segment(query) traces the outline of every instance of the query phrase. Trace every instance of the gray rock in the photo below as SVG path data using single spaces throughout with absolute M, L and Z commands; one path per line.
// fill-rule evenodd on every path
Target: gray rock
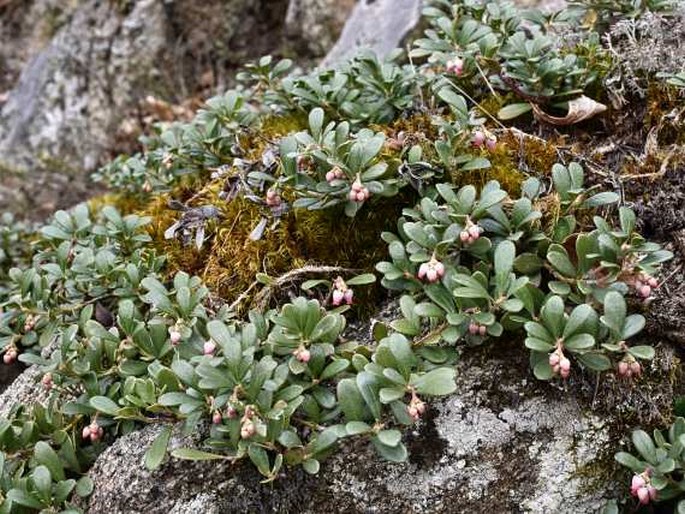
M 422 0 L 359 0 L 345 26 L 340 38 L 322 62 L 322 66 L 333 66 L 353 56 L 363 48 L 371 49 L 380 57 L 386 56 L 400 45 L 405 36 L 416 26 L 420 19 Z
M 427 418 L 406 434 L 405 441 L 412 455 L 406 464 L 392 464 L 381 460 L 362 440 L 349 442 L 322 464 L 319 476 L 312 478 L 299 469 L 287 470 L 284 478 L 265 486 L 249 464 L 232 465 L 218 461 L 204 463 L 170 460 L 154 473 L 143 467 L 144 454 L 161 428 L 152 426 L 119 439 L 99 457 L 90 473 L 96 488 L 89 501 L 89 513 L 291 512 L 316 514 L 321 512 L 370 513 L 424 512 L 477 513 L 524 512 L 534 514 L 581 514 L 599 512 L 618 487 L 612 477 L 611 459 L 603 460 L 607 450 L 612 450 L 610 420 L 583 411 L 571 395 L 528 379 L 525 357 L 512 364 L 478 351 L 462 360 L 458 366 L 458 393 L 431 406 Z M 197 446 L 201 435 L 183 438 L 177 426 L 170 446 Z M 600 471 L 599 462 L 608 462 L 609 470 Z
M 300 42 L 298 50 L 305 49 L 308 54 L 317 57 L 323 57 L 334 44 L 339 36 L 347 18 L 355 3 L 355 0 L 290 0 L 285 20 L 285 26 L 288 37 Z

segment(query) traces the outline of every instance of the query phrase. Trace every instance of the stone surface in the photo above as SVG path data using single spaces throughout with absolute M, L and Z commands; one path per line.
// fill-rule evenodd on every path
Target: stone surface
M 393 50 L 399 46 L 404 38 L 419 23 L 421 12 L 421 0 L 359 0 L 348 20 L 339 39 L 323 61 L 322 66 L 334 65 L 353 56 L 362 48 L 369 48 L 381 57 L 386 56 Z
M 285 25 L 287 36 L 300 42 L 296 46 L 295 50 L 305 50 L 307 54 L 317 57 L 323 57 L 336 41 L 351 11 L 355 4 L 355 0 L 290 0 L 285 20 Z
M 286 477 L 264 486 L 250 465 L 170 460 L 154 473 L 143 467 L 144 454 L 161 428 L 152 426 L 119 439 L 100 456 L 90 473 L 95 481 L 95 491 L 89 501 L 89 513 L 281 512 L 286 513 L 396 513 L 400 512 L 491 513 L 509 512 L 574 514 L 599 512 L 607 499 L 617 494 L 611 471 L 600 472 L 601 466 L 613 466 L 611 458 L 606 459 L 606 452 L 615 450 L 615 441 L 611 441 L 610 419 L 587 412 L 568 394 L 528 378 L 525 358 L 517 359 L 514 365 L 477 350 L 458 364 L 458 392 L 451 397 L 433 404 L 425 421 L 406 433 L 405 441 L 411 453 L 408 464 L 385 463 L 362 441 L 351 441 L 323 463 L 318 477 L 310 477 L 300 470 L 288 470 Z M 170 446 L 196 446 L 200 436 L 181 438 L 178 428 Z

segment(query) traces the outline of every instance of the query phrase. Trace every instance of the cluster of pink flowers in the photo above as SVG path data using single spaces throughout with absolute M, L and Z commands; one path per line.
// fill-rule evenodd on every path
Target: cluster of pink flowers
M 343 170 L 339 166 L 335 166 L 325 174 L 325 178 L 328 183 L 330 183 L 336 180 L 342 180 L 345 176 Z
M 253 408 L 248 405 L 245 410 L 245 412 L 241 420 L 241 427 L 240 434 L 242 439 L 248 439 L 253 436 L 256 432 L 256 425 L 252 419 L 254 415 Z
M 102 438 L 104 432 L 103 428 L 98 425 L 96 420 L 93 420 L 89 425 L 83 428 L 82 433 L 82 437 L 84 440 L 89 439 L 93 442 L 95 442 Z
M 49 373 L 45 373 L 41 379 L 41 382 L 44 387 L 48 390 L 52 389 L 53 385 L 54 385 L 53 380 L 52 374 L 48 372 Z
M 345 283 L 342 277 L 338 276 L 333 282 L 332 303 L 335 307 L 344 304 L 351 305 L 353 301 L 354 293 L 352 289 Z
M 643 473 L 634 475 L 632 479 L 630 491 L 632 495 L 638 498 L 640 504 L 645 505 L 651 501 L 655 500 L 657 496 L 657 489 L 652 485 L 650 479 L 651 471 L 648 467 Z
M 464 68 L 464 62 L 460 57 L 456 57 L 447 61 L 445 69 L 447 73 L 451 73 L 458 76 L 462 75 Z
M 430 261 L 422 263 L 419 268 L 417 275 L 419 279 L 424 280 L 430 283 L 435 283 L 443 277 L 445 273 L 445 267 L 443 263 L 436 259 L 435 255 L 433 255 Z
M 352 185 L 348 196 L 350 200 L 359 203 L 361 203 L 369 199 L 371 195 L 370 191 L 363 185 L 359 177 L 358 176 Z
M 472 145 L 477 148 L 481 148 L 484 146 L 490 151 L 494 151 L 496 147 L 497 139 L 494 135 L 490 134 L 486 135 L 486 133 L 481 130 L 476 130 L 473 134 Z
M 311 357 L 311 352 L 305 347 L 302 345 L 297 348 L 297 349 L 293 351 L 293 354 L 296 359 L 297 360 L 302 363 L 308 363 Z
M 478 225 L 473 223 L 469 220 L 466 225 L 465 229 L 460 232 L 460 240 L 465 244 L 471 244 L 480 238 L 480 235 L 483 229 Z
M 37 322 L 37 320 L 33 315 L 29 314 L 25 319 L 24 326 L 24 332 L 27 333 L 33 330 L 34 329 Z
M 645 273 L 640 273 L 640 274 L 634 284 L 637 294 L 641 297 L 647 299 L 651 294 L 653 289 L 658 286 L 658 281 L 653 277 Z
M 412 391 L 412 397 L 408 406 L 407 407 L 407 412 L 410 417 L 414 422 L 418 421 L 425 412 L 426 408 L 426 404 Z
M 628 355 L 618 363 L 617 369 L 619 376 L 629 379 L 634 376 L 636 377 L 640 375 L 642 371 L 641 365 L 636 359 Z
M 282 201 L 280 196 L 277 191 L 273 189 L 269 189 L 266 193 L 266 205 L 270 207 L 275 208 L 280 206 Z
M 552 368 L 554 374 L 558 374 L 563 378 L 567 378 L 570 374 L 570 368 L 571 364 L 569 359 L 563 354 L 561 347 L 558 347 L 554 352 L 549 355 L 549 363 Z
M 476 335 L 485 336 L 487 332 L 487 328 L 485 325 L 481 325 L 477 323 L 478 322 L 471 321 L 469 325 L 468 330 L 471 335 Z

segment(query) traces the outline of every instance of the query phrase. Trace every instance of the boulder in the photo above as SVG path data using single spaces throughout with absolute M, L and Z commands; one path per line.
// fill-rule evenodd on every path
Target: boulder
M 248 512 L 319 513 L 323 512 L 368 513 L 426 512 L 467 513 L 520 512 L 540 514 L 572 514 L 600 512 L 607 499 L 618 495 L 619 489 L 612 456 L 616 446 L 612 436 L 610 416 L 589 413 L 571 395 L 529 377 L 523 351 L 512 366 L 511 357 L 502 358 L 477 350 L 458 363 L 458 393 L 432 405 L 426 418 L 406 434 L 405 441 L 411 453 L 407 464 L 384 463 L 363 441 L 347 441 L 339 451 L 323 462 L 318 476 L 309 476 L 300 469 L 289 469 L 273 484 L 261 484 L 259 476 L 249 463 L 233 465 L 219 461 L 195 462 L 171 459 L 153 473 L 143 466 L 144 454 L 161 429 L 152 425 L 117 440 L 100 456 L 89 473 L 96 485 L 88 504 L 88 513 L 211 513 Z M 170 447 L 199 447 L 201 435 L 182 437 L 177 426 Z

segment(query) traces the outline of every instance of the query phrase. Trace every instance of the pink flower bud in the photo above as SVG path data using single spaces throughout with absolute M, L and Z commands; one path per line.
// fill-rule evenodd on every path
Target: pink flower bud
M 349 200 L 354 201 L 356 201 L 357 197 L 357 192 L 353 190 L 349 190 L 351 191 L 348 194 L 348 196 Z
M 637 490 L 637 496 L 639 500 L 640 504 L 645 505 L 649 503 L 649 491 L 647 487 L 642 487 L 638 489 Z
M 443 277 L 445 273 L 445 268 L 442 262 L 436 261 L 434 265 L 434 268 L 439 278 Z
M 561 377 L 565 379 L 569 377 L 570 375 L 570 369 L 566 369 L 560 368 L 560 369 L 559 373 Z
M 656 288 L 658 286 L 658 282 L 656 278 L 652 277 L 649 277 L 648 281 L 647 281 L 649 286 L 652 288 Z
M 479 333 L 479 328 L 477 324 L 472 322 L 471 324 L 470 322 L 468 329 L 470 334 L 475 335 Z
M 429 269 L 429 267 L 428 263 L 422 263 L 419 268 L 418 273 L 417 275 L 419 279 L 423 279 L 426 275 Z
M 638 376 L 640 375 L 642 370 L 641 366 L 639 362 L 635 360 L 635 361 L 631 362 L 629 367 L 630 371 L 633 375 Z
M 651 294 L 651 287 L 648 285 L 643 285 L 638 291 L 639 295 L 644 298 L 648 298 Z
M 85 439 L 89 439 L 91 435 L 91 431 L 90 426 L 87 426 L 83 428 L 82 433 L 82 438 Z
M 221 413 L 217 410 L 213 412 L 212 419 L 212 423 L 215 424 L 220 424 L 222 420 L 222 418 Z
M 351 289 L 347 289 L 344 293 L 344 300 L 347 305 L 351 305 L 353 301 L 353 290 Z
M 412 418 L 413 421 L 418 421 L 419 418 L 420 420 L 420 414 L 415 406 L 411 405 L 407 407 L 407 411 L 408 415 Z
M 486 143 L 485 143 L 488 150 L 492 152 L 496 149 L 496 147 L 497 139 L 493 136 L 491 136 L 487 138 Z
M 172 345 L 176 345 L 180 343 L 182 336 L 180 332 L 178 330 L 174 329 L 170 329 L 169 331 L 170 341 Z
M 478 147 L 482 147 L 485 142 L 486 138 L 486 137 L 483 131 L 478 130 L 474 132 L 472 142 L 473 146 Z
M 356 201 L 359 203 L 363 202 L 368 198 L 363 190 L 356 193 Z
M 359 192 L 360 192 L 363 190 L 363 186 L 359 178 L 357 178 L 353 183 L 351 187 L 352 191 Z
M 651 500 L 656 500 L 658 492 L 656 488 L 655 487 L 650 485 L 650 486 L 647 487 L 648 493 Z
M 471 239 L 471 238 L 468 231 L 467 230 L 463 230 L 465 231 L 460 232 L 460 240 L 465 243 L 469 242 Z
M 565 357 L 561 357 L 559 362 L 560 368 L 562 372 L 567 371 L 567 373 L 570 369 L 571 364 L 569 359 Z
M 479 328 L 479 333 L 481 336 L 485 336 L 487 332 L 487 327 L 483 325 L 481 325 L 477 328 Z
M 632 477 L 631 486 L 631 494 L 635 495 L 637 494 L 637 490 L 642 487 L 645 486 L 645 482 L 644 478 L 640 475 L 635 475 Z
M 53 385 L 53 379 L 51 373 L 47 373 L 42 377 L 41 382 L 46 389 L 51 389 Z
M 560 368 L 559 364 L 556 364 L 552 366 L 553 373 L 555 374 L 559 374 L 560 372 Z
M 457 57 L 457 58 L 447 61 L 446 66 L 446 70 L 448 73 L 452 73 L 458 76 L 462 74 L 463 72 L 464 63 L 462 59 Z
M 432 267 L 430 268 L 429 268 L 426 274 L 426 277 L 427 281 L 431 282 L 435 282 L 438 280 L 438 276 L 436 270 Z
M 205 341 L 203 345 L 203 354 L 206 355 L 212 355 L 216 349 L 216 344 L 212 341 Z
M 425 413 L 426 408 L 426 404 L 422 401 L 417 399 L 414 403 L 414 406 L 418 414 L 421 415 Z
M 325 176 L 326 181 L 330 183 L 336 179 L 335 173 L 332 171 L 328 171 Z
M 556 366 L 559 364 L 560 358 L 558 353 L 554 352 L 549 355 L 549 365 L 552 366 Z
M 468 229 L 468 233 L 473 240 L 475 240 L 479 238 L 480 234 L 480 227 L 477 225 L 471 225 Z
M 295 356 L 298 361 L 302 363 L 308 363 L 311 357 L 310 351 L 306 349 L 296 350 Z
M 102 428 L 94 422 L 92 422 L 90 426 L 90 438 L 92 442 L 95 442 L 102 438 L 104 432 Z
M 618 374 L 621 376 L 626 376 L 630 372 L 629 368 L 629 364 L 625 361 L 620 361 L 618 364 Z
M 7 351 L 3 356 L 3 362 L 8 365 L 13 363 L 15 359 L 13 357 L 12 353 L 9 351 Z
M 332 294 L 332 304 L 336 306 L 337 306 L 341 305 L 344 299 L 344 292 L 338 289 L 335 289 Z
M 226 417 L 230 419 L 235 419 L 233 418 L 237 417 L 238 412 L 237 411 L 232 405 L 228 404 L 226 410 Z
M 242 439 L 247 439 L 253 436 L 256 432 L 256 428 L 254 423 L 249 419 L 245 419 L 242 424 L 240 434 Z

